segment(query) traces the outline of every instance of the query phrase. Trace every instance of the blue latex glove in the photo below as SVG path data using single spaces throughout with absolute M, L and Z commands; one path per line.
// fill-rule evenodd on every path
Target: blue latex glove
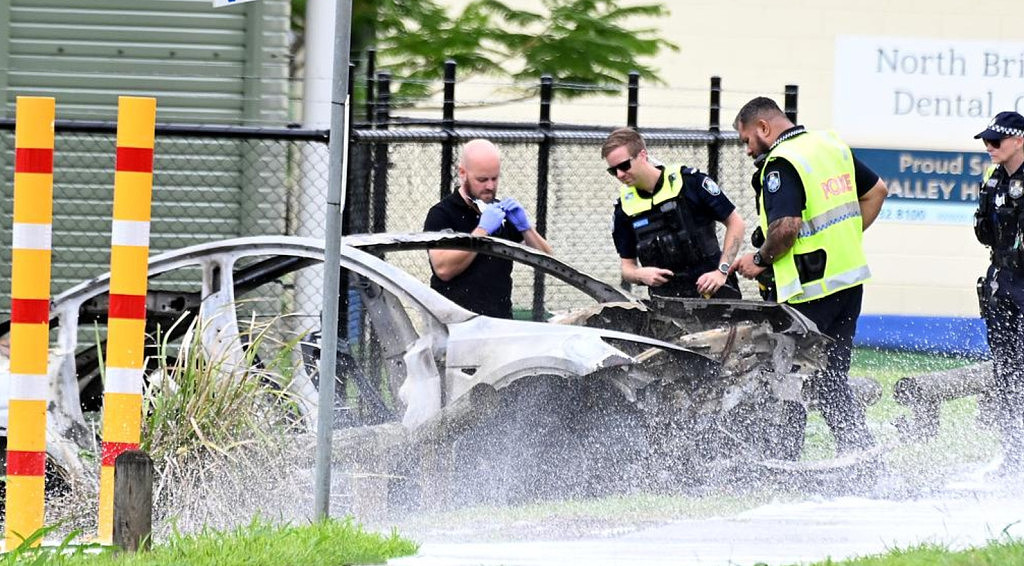
M 478 224 L 478 228 L 483 229 L 488 235 L 492 235 L 500 229 L 507 213 L 496 203 L 492 203 L 483 210 Z
M 508 198 L 500 201 L 499 205 L 505 212 L 508 219 L 518 231 L 523 232 L 531 229 L 531 224 L 524 208 L 513 198 Z

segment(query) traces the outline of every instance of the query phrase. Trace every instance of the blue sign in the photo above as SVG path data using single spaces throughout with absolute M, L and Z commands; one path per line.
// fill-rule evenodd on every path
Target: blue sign
M 973 224 L 973 213 L 976 208 L 981 177 L 990 163 L 988 155 L 980 152 L 957 152 L 853 148 L 856 157 L 877 173 L 888 186 L 889 195 L 878 219 L 882 221 L 929 224 Z

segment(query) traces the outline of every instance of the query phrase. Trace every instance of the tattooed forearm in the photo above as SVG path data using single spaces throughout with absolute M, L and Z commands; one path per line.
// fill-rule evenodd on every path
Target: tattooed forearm
M 725 263 L 732 263 L 736 257 L 740 248 L 742 240 L 742 234 L 738 235 L 734 235 L 726 234 L 725 240 L 723 244 L 723 248 L 722 261 Z
M 769 261 L 773 261 L 788 250 L 794 245 L 797 236 L 802 225 L 802 219 L 799 217 L 783 217 L 772 222 L 768 227 L 768 232 L 765 243 L 761 248 L 762 255 Z

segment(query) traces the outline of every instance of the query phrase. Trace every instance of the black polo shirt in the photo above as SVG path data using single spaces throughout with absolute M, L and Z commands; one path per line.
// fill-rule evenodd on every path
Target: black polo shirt
M 443 281 L 432 272 L 430 281 L 431 287 L 460 306 L 477 313 L 498 318 L 512 318 L 512 261 L 479 253 L 464 271 L 448 281 Z M 450 230 L 463 233 L 471 233 L 479 223 L 480 215 L 475 208 L 469 205 L 457 190 L 429 209 L 424 225 L 424 231 L 439 231 Z M 507 219 L 493 236 L 519 243 L 523 241 L 523 236 Z

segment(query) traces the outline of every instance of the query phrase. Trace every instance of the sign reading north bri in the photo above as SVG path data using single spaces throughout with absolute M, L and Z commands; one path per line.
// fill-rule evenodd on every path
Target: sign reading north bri
M 982 130 L 994 114 L 1004 110 L 1013 110 L 1024 113 L 1024 42 L 1004 42 L 984 40 L 947 40 L 901 37 L 841 36 L 836 38 L 834 74 L 833 126 L 848 143 L 864 147 L 914 148 L 944 150 L 982 149 L 972 135 Z

